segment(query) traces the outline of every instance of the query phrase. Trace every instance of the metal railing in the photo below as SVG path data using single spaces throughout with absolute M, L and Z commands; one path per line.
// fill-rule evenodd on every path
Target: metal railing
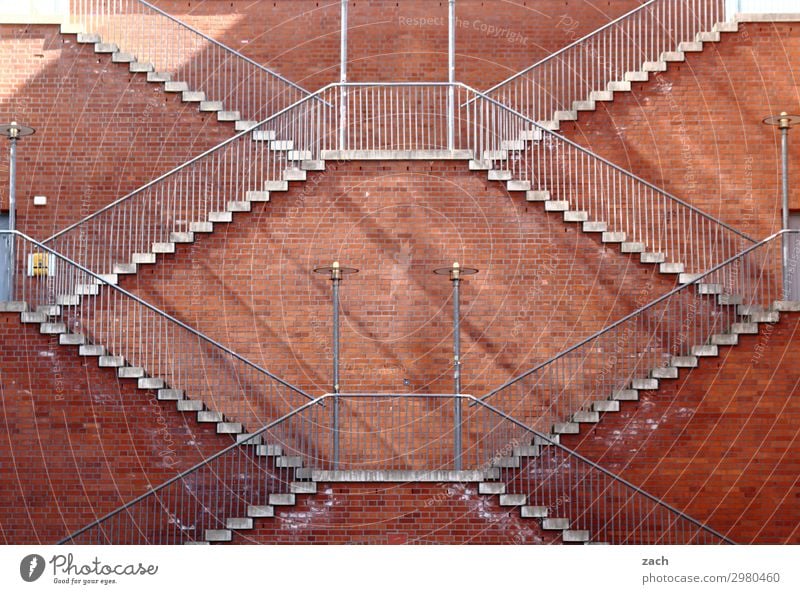
M 554 119 L 556 112 L 575 111 L 575 101 L 591 101 L 591 92 L 609 90 L 609 82 L 630 82 L 625 74 L 642 72 L 644 63 L 661 61 L 661 53 L 675 51 L 681 42 L 695 42 L 698 33 L 711 31 L 714 24 L 725 20 L 725 0 L 650 0 L 639 7 L 572 43 L 484 92 L 535 121 L 548 121 Z
M 696 277 L 692 283 L 679 286 L 606 328 L 500 386 L 482 397 L 482 402 L 491 399 L 496 407 L 514 416 L 539 431 L 550 432 L 555 424 L 572 422 L 577 414 L 595 412 L 594 404 L 612 399 L 626 400 L 626 391 L 656 389 L 659 374 L 694 362 L 674 358 L 703 356 L 716 352 L 714 336 L 747 329 L 734 325 L 746 322 L 751 314 L 768 320 L 774 302 L 784 300 L 782 237 L 797 234 L 791 231 L 781 231 Z M 796 279 L 800 242 L 795 242 L 787 278 Z
M 124 52 L 133 54 L 139 63 L 152 63 L 156 72 L 171 74 L 173 81 L 186 82 L 190 90 L 204 92 L 207 101 L 221 101 L 225 110 L 241 112 L 241 119 L 257 121 L 277 112 L 308 95 L 308 91 L 229 47 L 213 39 L 143 0 L 70 0 L 70 21 L 81 25 L 87 33 L 98 34 L 104 43 L 114 43 Z
M 253 518 L 274 515 L 276 502 L 291 503 L 296 493 L 310 492 L 307 487 L 318 471 L 333 466 L 328 454 L 333 431 L 331 401 L 348 398 L 354 406 L 342 408 L 343 463 L 359 470 L 390 467 L 402 458 L 404 467 L 415 467 L 408 459 L 423 459 L 427 470 L 448 470 L 453 468 L 449 419 L 441 414 L 452 410 L 455 397 L 477 404 L 465 420 L 468 428 L 465 455 L 468 468 L 486 473 L 487 479 L 505 481 L 511 492 L 525 494 L 531 506 L 551 518 L 566 518 L 571 530 L 586 530 L 594 541 L 633 544 L 690 544 L 731 542 L 728 538 L 603 468 L 484 403 L 465 395 L 327 395 L 306 404 L 254 433 L 251 444 L 234 444 L 60 541 L 73 544 L 175 544 L 213 539 L 225 540 L 230 536 L 208 531 L 237 530 L 244 538 Z M 380 412 L 384 414 L 370 419 L 376 427 L 365 435 L 349 435 L 347 419 Z M 516 457 L 517 465 L 506 463 Z
M 462 84 L 452 85 L 459 107 L 452 135 L 448 126 L 450 83 L 334 83 L 229 139 L 45 240 L 53 249 L 97 272 L 112 273 L 116 265 L 135 262 L 134 255 L 158 251 L 153 245 L 190 240 L 190 236 L 175 238 L 173 234 L 210 230 L 209 220 L 231 220 L 231 211 L 250 209 L 249 202 L 268 200 L 270 190 L 288 189 L 288 180 L 304 180 L 308 171 L 321 168 L 325 159 L 356 158 L 402 158 L 412 156 L 473 158 L 486 166 L 505 171 L 519 184 L 554 201 L 567 201 L 569 210 L 585 212 L 589 221 L 604 221 L 609 231 L 623 233 L 626 241 L 642 243 L 647 251 L 662 255 L 667 262 L 682 264 L 687 272 L 702 272 L 732 256 L 753 240 L 735 229 L 563 137 L 546 130 L 528 118 Z M 342 96 L 348 108 L 339 110 Z
M 13 259 L 5 272 L 13 292 L 13 300 L 24 305 L 32 322 L 64 325 L 53 332 L 69 335 L 72 340 L 62 344 L 81 344 L 84 350 L 95 345 L 100 365 L 127 370 L 126 378 L 146 377 L 160 379 L 164 389 L 180 391 L 164 398 L 174 400 L 191 399 L 199 405 L 199 410 L 210 410 L 223 414 L 227 422 L 240 423 L 243 431 L 253 430 L 312 399 L 310 395 L 187 325 L 119 287 L 105 283 L 113 279 L 99 276 L 72 260 L 16 231 L 0 231 L 0 245 L 10 246 Z

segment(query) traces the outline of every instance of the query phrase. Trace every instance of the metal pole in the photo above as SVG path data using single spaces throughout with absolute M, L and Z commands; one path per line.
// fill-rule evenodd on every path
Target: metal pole
M 788 140 L 789 124 L 788 120 L 781 120 L 780 128 L 781 132 L 782 177 L 782 229 L 789 229 L 789 175 L 788 152 Z M 782 236 L 783 262 L 783 294 L 784 300 L 790 300 L 790 284 L 791 280 L 789 272 L 789 237 L 787 233 Z
M 449 151 L 454 151 L 454 143 L 455 95 L 455 33 L 456 27 L 455 0 L 449 0 L 449 17 L 448 62 L 448 79 L 449 83 L 448 90 L 448 135 L 447 142 Z
M 16 160 L 17 138 L 13 132 L 10 138 L 9 190 L 9 230 L 14 231 L 16 228 Z M 15 248 L 15 237 L 12 235 L 8 235 L 8 252 L 7 256 L 8 260 L 8 301 L 14 301 L 15 297 L 15 279 L 16 271 Z
M 348 43 L 347 39 L 348 31 L 348 0 L 341 0 L 341 22 L 340 45 L 340 102 L 339 113 L 340 117 L 339 128 L 339 150 L 346 150 L 346 144 L 347 136 L 346 132 L 347 122 L 347 89 L 345 85 L 347 82 L 347 57 Z
M 341 279 L 341 270 L 338 262 L 334 262 L 332 268 L 331 276 L 332 282 L 333 300 L 333 389 L 335 395 L 333 399 L 333 456 L 334 470 L 338 470 L 339 466 L 339 397 L 340 389 L 339 372 L 340 341 L 339 320 L 339 291 Z
M 460 372 L 461 368 L 460 351 L 460 272 L 459 265 L 456 261 L 453 266 L 452 280 L 453 284 L 453 297 L 454 305 L 453 309 L 454 323 L 454 392 L 456 396 L 454 406 L 454 450 L 455 470 L 462 470 L 462 404 L 460 396 L 461 392 L 461 376 Z

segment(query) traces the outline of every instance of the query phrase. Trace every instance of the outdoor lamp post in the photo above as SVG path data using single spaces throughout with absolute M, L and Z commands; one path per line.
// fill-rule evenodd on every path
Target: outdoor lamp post
M 333 331 L 333 391 L 335 395 L 340 394 L 340 349 L 339 294 L 340 286 L 343 276 L 357 273 L 359 269 L 340 266 L 339 261 L 334 261 L 331 266 L 314 268 L 314 273 L 328 275 L 332 283 Z M 339 401 L 338 396 L 333 397 L 333 453 L 334 469 L 338 471 L 339 455 Z
M 447 275 L 453 284 L 453 317 L 454 337 L 453 341 L 454 361 L 454 392 L 456 396 L 454 406 L 454 448 L 455 470 L 461 470 L 462 442 L 462 400 L 458 397 L 461 393 L 461 365 L 460 342 L 460 284 L 462 277 L 478 273 L 478 269 L 461 267 L 458 262 L 454 262 L 453 266 L 449 268 L 441 268 L 434 270 L 434 274 L 441 275 Z
M 782 229 L 789 229 L 789 218 L 789 176 L 788 153 L 788 130 L 800 122 L 800 115 L 791 115 L 784 111 L 780 115 L 767 117 L 762 120 L 764 124 L 777 127 L 781 133 L 781 154 L 782 176 Z M 783 300 L 790 300 L 790 284 L 791 280 L 789 272 L 788 238 L 787 234 L 783 234 L 782 239 L 783 261 Z
M 21 125 L 14 121 L 8 124 L 0 126 L 0 133 L 8 138 L 10 142 L 9 185 L 9 230 L 16 231 L 16 155 L 18 139 L 34 134 L 35 130 L 30 127 Z M 0 300 L 13 301 L 14 297 L 15 272 L 14 237 L 9 234 L 6 255 L 8 270 L 8 296 L 0 295 Z

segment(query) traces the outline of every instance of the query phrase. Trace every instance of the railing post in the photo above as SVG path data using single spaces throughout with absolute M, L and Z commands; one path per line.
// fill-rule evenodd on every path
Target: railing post
M 348 114 L 347 101 L 347 80 L 348 22 L 348 0 L 341 0 L 341 22 L 340 45 L 340 88 L 339 99 L 340 103 L 339 110 L 339 143 L 338 150 L 346 150 Z
M 9 160 L 9 231 L 16 231 L 16 162 L 17 142 L 19 138 L 31 135 L 36 131 L 32 128 L 20 125 L 14 121 L 7 125 L 0 126 L 0 133 L 10 139 Z M 8 250 L 6 255 L 8 267 L 8 296 L 0 295 L 0 300 L 14 301 L 15 289 L 16 263 L 15 258 L 15 238 L 11 233 L 8 237 Z
M 332 434 L 332 457 L 334 470 L 339 470 L 340 452 L 340 438 L 339 400 L 340 388 L 340 350 L 339 295 L 340 285 L 344 274 L 355 274 L 358 270 L 354 268 L 341 267 L 338 261 L 334 261 L 331 267 L 319 267 L 314 269 L 314 273 L 329 275 L 332 284 L 333 330 L 332 346 L 333 356 L 333 391 L 334 395 L 332 409 L 333 421 Z
M 451 151 L 455 150 L 454 142 L 455 138 L 455 67 L 455 33 L 456 29 L 455 10 L 455 0 L 449 0 L 449 9 L 448 56 L 448 79 L 449 83 L 448 87 L 447 140 L 448 150 Z
M 453 341 L 454 363 L 454 392 L 455 396 L 454 407 L 454 470 L 462 470 L 462 430 L 463 424 L 461 394 L 461 362 L 460 329 L 460 284 L 462 276 L 476 274 L 479 270 L 472 268 L 463 268 L 456 261 L 451 268 L 442 268 L 434 270 L 434 274 L 448 275 L 453 284 L 453 327 L 454 336 Z

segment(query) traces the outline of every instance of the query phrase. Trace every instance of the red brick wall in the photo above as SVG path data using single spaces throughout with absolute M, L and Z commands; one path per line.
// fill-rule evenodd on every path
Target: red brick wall
M 195 103 L 181 103 L 179 94 L 166 94 L 161 85 L 147 83 L 144 74 L 130 74 L 126 64 L 112 64 L 109 54 L 95 54 L 90 44 L 77 44 L 75 35 L 61 36 L 55 26 L 1 25 L 0 30 L 0 67 L 4 73 L 0 85 L 0 121 L 15 119 L 36 129 L 36 134 L 19 143 L 17 188 L 18 228 L 38 239 L 42 239 L 122 196 L 231 135 L 234 125 L 218 123 L 214 114 L 200 114 Z M 8 186 L 5 182 L 0 185 L 0 210 L 8 207 Z M 8 162 L 5 143 L 0 168 L 0 179 L 8 179 Z M 33 195 L 46 195 L 49 203 L 44 207 L 33 207 Z
M 340 39 L 340 3 L 305 0 L 208 1 L 158 0 L 153 4 L 312 91 L 326 84 L 339 81 Z M 506 1 L 457 0 L 456 79 L 483 90 L 641 4 L 640 0 L 592 1 L 543 0 L 523 3 Z M 349 4 L 348 79 L 359 82 L 404 80 L 431 81 L 447 80 L 448 4 L 446 0 L 355 0 Z
M 703 53 L 687 53 L 686 63 L 671 63 L 667 72 L 652 75 L 648 83 L 633 83 L 633 93 L 617 93 L 614 102 L 597 104 L 597 112 L 582 112 L 577 123 L 561 124 L 564 133 L 607 158 L 742 230 L 760 238 L 780 229 L 780 138 L 776 130 L 761 123 L 763 117 L 783 111 L 794 113 L 800 112 L 800 98 L 797 81 L 800 70 L 800 27 L 795 23 L 742 24 L 738 33 L 722 34 L 721 44 L 706 44 Z M 791 163 L 800 161 L 800 143 L 791 141 Z M 800 210 L 800 193 L 793 191 L 792 208 Z
M 174 403 L 160 403 L 151 392 L 137 390 L 135 380 L 118 380 L 114 369 L 100 369 L 94 357 L 79 357 L 76 347 L 59 346 L 57 337 L 40 335 L 36 324 L 21 325 L 18 314 L 0 314 L 0 396 L 3 406 L 0 455 L 0 544 L 53 543 L 231 443 L 229 437 L 217 436 L 213 426 L 199 426 L 190 413 L 177 413 Z
M 463 391 L 478 395 L 609 324 L 672 287 L 676 277 L 659 275 L 657 267 L 638 264 L 638 257 L 626 255 L 561 220 L 561 214 L 545 213 L 542 204 L 526 203 L 520 192 L 510 196 L 501 183 L 486 181 L 485 172 L 469 172 L 464 163 L 398 162 L 388 164 L 352 162 L 329 164 L 329 169 L 293 186 L 288 194 L 274 193 L 268 205 L 253 204 L 253 213 L 237 215 L 233 225 L 217 225 L 216 231 L 153 265 L 141 266 L 138 275 L 121 280 L 123 286 L 299 386 L 318 394 L 330 390 L 331 324 L 330 280 L 311 273 L 313 268 L 337 260 L 361 270 L 342 285 L 342 390 L 451 392 L 452 335 L 451 286 L 446 277 L 433 276 L 432 270 L 458 261 L 481 271 L 462 285 L 462 351 L 464 355 Z
M 682 372 L 680 380 L 662 380 L 660 391 L 642 394 L 639 403 L 622 403 L 622 412 L 607 414 L 600 423 L 577 436 L 563 436 L 561 442 L 631 481 L 742 543 L 800 543 L 800 515 L 798 508 L 800 466 L 796 454 L 800 441 L 800 406 L 798 402 L 800 358 L 796 345 L 800 334 L 800 315 L 784 314 L 780 324 L 763 327 L 759 336 L 739 336 L 739 346 L 720 348 L 720 358 L 703 359 L 697 369 Z
M 269 543 L 274 544 L 556 544 L 561 542 L 559 532 L 541 530 L 538 520 L 521 518 L 518 509 L 499 507 L 497 496 L 477 495 L 477 484 L 397 483 L 318 483 L 318 495 L 300 497 L 298 506 L 277 511 L 275 518 L 256 520 L 253 531 L 240 531 L 234 538 L 233 544 Z

